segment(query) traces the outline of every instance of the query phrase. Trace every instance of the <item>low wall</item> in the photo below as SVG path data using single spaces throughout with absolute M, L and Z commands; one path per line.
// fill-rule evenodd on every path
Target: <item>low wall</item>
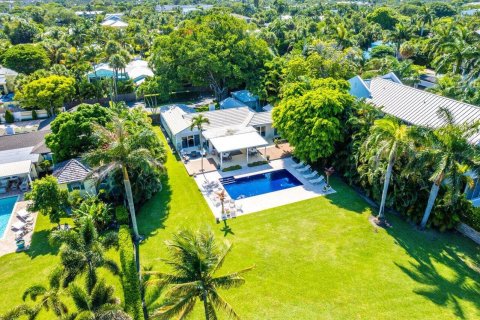
M 22 121 L 33 120 L 32 111 L 19 111 L 17 112 L 13 112 L 14 120 L 15 122 Z M 41 119 L 48 118 L 48 114 L 46 110 L 36 110 L 38 120 L 39 119 Z M 0 117 L 1 123 L 5 123 L 5 115 L 1 113 Z
M 460 223 L 456 228 L 456 230 L 465 236 L 469 238 L 475 242 L 480 245 L 480 233 L 469 226 L 463 223 Z

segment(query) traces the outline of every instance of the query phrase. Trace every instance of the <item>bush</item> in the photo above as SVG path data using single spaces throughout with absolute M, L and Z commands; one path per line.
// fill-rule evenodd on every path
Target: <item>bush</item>
M 5 115 L 5 119 L 6 123 L 13 123 L 14 121 L 14 117 L 13 113 L 9 110 L 6 110 Z
M 471 227 L 480 232 L 480 207 L 474 207 L 472 206 L 471 210 L 470 210 L 466 212 L 461 212 L 461 217 L 462 221 Z
M 138 274 L 136 268 L 134 253 L 134 249 L 130 232 L 128 226 L 122 224 L 118 234 L 121 269 L 122 271 L 121 278 L 124 294 L 124 310 L 136 320 L 144 319 L 140 291 L 140 283 Z
M 129 225 L 129 214 L 127 210 L 124 206 L 117 206 L 115 212 L 116 219 L 118 224 L 123 225 Z
M 382 58 L 386 56 L 394 56 L 395 54 L 395 49 L 388 45 L 380 45 L 376 47 L 374 47 L 371 51 L 371 57 L 374 58 Z
M 227 167 L 223 169 L 222 168 L 222 172 L 227 172 L 241 169 L 243 167 L 239 165 L 232 165 L 234 166 Z
M 262 160 L 260 161 L 253 162 L 248 164 L 248 167 L 252 167 L 259 166 L 266 164 L 268 164 L 268 161 Z
M 37 120 L 38 119 L 38 115 L 36 111 L 37 110 L 32 110 L 32 118 L 33 120 Z

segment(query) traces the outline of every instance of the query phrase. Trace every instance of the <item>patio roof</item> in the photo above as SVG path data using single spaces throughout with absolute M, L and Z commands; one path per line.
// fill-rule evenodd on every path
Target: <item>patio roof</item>
M 209 140 L 219 153 L 226 152 L 243 149 L 255 147 L 259 147 L 268 145 L 268 142 L 252 127 L 246 127 L 251 129 L 239 131 L 233 134 L 222 136 L 216 137 Z
M 8 163 L 0 164 L 0 178 L 25 174 L 29 174 L 31 169 L 31 164 L 32 164 L 31 160 L 24 160 L 26 161 L 12 162 Z

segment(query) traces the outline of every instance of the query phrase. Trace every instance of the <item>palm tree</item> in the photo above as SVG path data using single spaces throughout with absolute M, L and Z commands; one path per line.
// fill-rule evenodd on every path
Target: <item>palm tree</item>
M 430 7 L 424 4 L 421 8 L 419 12 L 419 20 L 421 21 L 421 25 L 420 36 L 423 37 L 424 31 L 426 24 L 431 25 L 435 16 L 433 11 L 432 11 Z
M 399 122 L 400 121 L 392 117 L 386 117 L 386 118 L 375 120 L 374 124 L 370 131 L 370 135 L 366 140 L 363 147 L 365 153 L 368 155 L 373 153 L 376 164 L 380 158 L 385 158 L 388 162 L 387 168 L 385 173 L 383 189 L 381 198 L 381 202 L 377 219 L 380 220 L 384 219 L 385 204 L 394 163 L 399 155 L 403 153 L 408 152 L 414 149 L 413 128 Z
M 112 79 L 113 81 L 113 87 L 114 91 L 113 94 L 116 98 L 118 94 L 118 90 L 117 85 L 119 75 L 119 71 L 125 69 L 126 65 L 126 62 L 123 56 L 119 54 L 114 54 L 110 57 L 109 62 L 109 66 L 113 69 L 114 75 Z
M 105 315 L 115 312 L 116 315 L 122 315 L 122 319 L 131 319 L 122 309 L 118 300 L 114 295 L 114 287 L 105 283 L 104 279 L 100 279 L 91 290 L 86 290 L 75 284 L 71 284 L 69 292 L 78 312 L 70 315 L 71 319 L 87 319 L 96 320 L 105 317 L 108 319 L 119 319 L 116 317 L 111 317 L 109 318 Z
M 231 317 L 238 319 L 238 315 L 226 301 L 220 295 L 217 289 L 227 289 L 242 285 L 245 281 L 242 275 L 254 267 L 250 267 L 240 271 L 220 276 L 214 274 L 220 269 L 232 247 L 228 242 L 225 246 L 219 246 L 215 241 L 213 233 L 209 231 L 203 232 L 194 232 L 186 230 L 182 230 L 175 235 L 173 241 L 167 242 L 167 247 L 171 257 L 164 262 L 173 268 L 173 273 L 153 272 L 158 279 L 149 281 L 149 285 L 157 285 L 167 290 L 165 303 L 152 314 L 152 318 L 167 319 L 176 318 L 183 319 L 189 315 L 193 310 L 197 300 L 202 300 L 206 319 L 217 319 L 216 309 L 220 309 L 225 312 Z
M 97 268 L 101 267 L 105 267 L 115 274 L 118 274 L 118 266 L 114 261 L 105 257 L 104 253 L 105 249 L 115 244 L 116 240 L 116 234 L 112 232 L 107 234 L 104 238 L 100 238 L 94 226 L 93 219 L 89 216 L 84 216 L 81 220 L 78 230 L 56 230 L 51 233 L 50 240 L 53 244 L 61 244 L 60 252 L 60 256 L 64 271 L 64 286 L 68 285 L 78 276 L 82 274 L 86 274 L 86 286 L 90 291 L 97 281 Z
M 201 115 L 194 116 L 191 121 L 190 130 L 192 130 L 196 127 L 200 132 L 199 139 L 200 137 L 200 145 L 202 149 L 203 147 L 202 139 L 203 125 L 206 124 L 210 124 L 210 123 L 209 119 L 200 114 Z
M 65 303 L 61 301 L 61 281 L 63 272 L 62 268 L 57 268 L 49 275 L 49 286 L 47 287 L 40 285 L 34 285 L 28 288 L 24 293 L 22 298 L 24 301 L 28 298 L 34 301 L 37 301 L 37 297 L 41 297 L 40 300 L 30 312 L 27 311 L 31 318 L 35 318 L 42 309 L 49 311 L 50 309 L 56 316 L 60 317 L 68 313 L 68 309 Z
M 427 223 L 433 207 L 441 185 L 447 183 L 451 189 L 452 203 L 455 203 L 460 191 L 462 180 L 467 170 L 479 171 L 480 167 L 480 163 L 478 160 L 479 152 L 477 148 L 469 143 L 468 139 L 480 131 L 480 122 L 456 124 L 453 116 L 447 108 L 439 108 L 438 115 L 445 123 L 445 125 L 433 131 L 429 140 L 429 146 L 420 153 L 419 162 L 432 164 L 434 171 L 429 180 L 433 182 L 426 208 L 420 226 L 423 230 Z
M 129 177 L 128 168 L 139 168 L 149 166 L 153 166 L 159 169 L 163 169 L 163 165 L 155 156 L 151 151 L 139 145 L 136 135 L 147 137 L 150 133 L 148 129 L 144 129 L 134 135 L 129 132 L 127 120 L 115 116 L 112 120 L 111 127 L 107 128 L 99 125 L 95 125 L 95 132 L 101 142 L 98 148 L 86 153 L 84 157 L 87 163 L 96 168 L 94 172 L 104 176 L 114 170 L 120 169 L 123 175 L 123 180 L 134 233 L 136 242 L 140 239 L 136 219 L 134 202 L 130 178 Z

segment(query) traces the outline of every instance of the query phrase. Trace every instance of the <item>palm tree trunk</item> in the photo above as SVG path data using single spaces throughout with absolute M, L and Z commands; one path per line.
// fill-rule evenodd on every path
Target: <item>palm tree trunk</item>
M 123 164 L 122 168 L 124 179 L 124 183 L 129 209 L 132 222 L 133 231 L 134 231 L 135 240 L 138 240 L 140 237 L 138 230 L 136 219 L 135 209 L 134 205 L 132 189 L 131 190 L 131 185 L 126 167 Z
M 204 291 L 202 299 L 203 301 L 204 306 L 205 318 L 207 320 L 209 320 L 208 308 L 207 297 L 206 291 Z
M 378 217 L 378 219 L 383 219 L 385 216 L 384 212 L 385 210 L 385 204 L 389 186 L 389 184 L 393 168 L 394 161 L 394 157 L 396 150 L 396 146 L 394 146 L 391 151 L 389 156 L 389 160 L 385 176 L 384 184 L 382 194 L 381 202 Z
M 428 200 L 426 209 L 425 210 L 424 215 L 421 222 L 420 227 L 422 230 L 425 229 L 427 223 L 437 196 L 440 188 L 440 183 L 434 182 L 431 189 Z

